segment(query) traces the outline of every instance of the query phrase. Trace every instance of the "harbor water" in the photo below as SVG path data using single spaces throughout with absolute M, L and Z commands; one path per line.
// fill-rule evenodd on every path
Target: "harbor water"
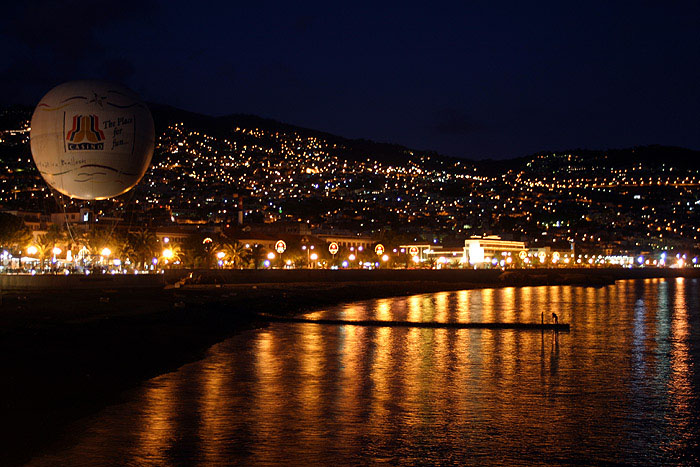
M 465 290 L 358 302 L 308 313 L 305 317 L 320 319 L 450 322 L 521 322 L 525 323 L 550 322 L 552 313 L 571 326 L 570 333 L 534 330 L 395 328 L 294 323 L 278 323 L 242 333 L 211 348 L 204 359 L 148 381 L 126 395 L 124 400 L 72 425 L 58 445 L 31 460 L 32 465 L 370 465 L 378 464 L 483 465 L 697 465 L 700 437 L 700 280 L 679 278 L 625 281 L 601 288 L 558 286 Z

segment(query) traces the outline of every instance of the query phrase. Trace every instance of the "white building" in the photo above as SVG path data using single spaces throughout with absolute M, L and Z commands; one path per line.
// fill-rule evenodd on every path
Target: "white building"
M 512 257 L 515 255 L 519 255 L 521 251 L 526 251 L 526 247 L 524 242 L 503 240 L 498 236 L 473 236 L 465 241 L 464 252 L 467 262 L 471 265 L 476 265 L 484 263 L 490 263 L 495 259 L 499 264 L 501 260 L 506 261 L 508 257 Z

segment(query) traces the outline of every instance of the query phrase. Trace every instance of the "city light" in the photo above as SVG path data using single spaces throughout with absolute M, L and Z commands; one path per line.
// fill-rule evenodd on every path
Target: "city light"
M 193 267 L 198 254 L 184 252 L 190 226 L 196 226 L 209 255 L 214 245 L 238 241 L 249 251 L 253 244 L 269 252 L 282 235 L 290 235 L 290 249 L 307 253 L 307 262 L 283 263 L 290 267 L 308 267 L 316 244 L 338 243 L 337 257 L 358 262 L 360 254 L 374 250 L 380 261 L 392 263 L 392 267 L 405 268 L 418 264 L 435 268 L 449 264 L 456 267 L 499 268 L 503 259 L 508 267 L 674 267 L 696 265 L 700 231 L 696 221 L 700 205 L 696 193 L 700 180 L 700 170 L 671 167 L 667 160 L 658 168 L 641 159 L 622 166 L 606 163 L 604 153 L 592 159 L 575 151 L 530 155 L 526 164 L 511 166 L 497 175 L 413 151 L 403 164 L 389 164 L 371 158 L 351 164 L 340 156 L 335 142 L 316 135 L 306 135 L 291 129 L 285 132 L 252 126 L 232 128 L 233 135 L 225 136 L 189 127 L 187 123 L 172 123 L 157 138 L 158 158 L 143 180 L 143 190 L 135 193 L 134 203 L 144 215 L 138 221 L 120 225 L 114 230 L 115 246 L 135 233 L 137 225 L 150 226 L 149 210 L 168 210 L 153 228 L 153 243 L 172 249 L 172 257 L 163 250 L 160 261 L 177 259 L 185 267 Z M 101 220 L 118 217 L 124 208 L 117 203 L 101 212 L 83 212 L 85 207 L 71 200 L 70 207 L 81 224 L 72 240 L 63 239 L 50 246 L 77 253 L 60 257 L 43 243 L 24 248 L 28 257 L 53 252 L 54 269 L 70 263 L 89 269 L 93 259 L 81 235 L 95 227 L 111 225 Z M 31 157 L 18 165 L 6 167 L 7 176 L 0 202 L 12 208 L 44 202 L 53 195 L 28 174 Z M 463 243 L 482 228 L 478 226 L 487 224 L 494 233 L 506 235 L 522 247 L 511 247 L 502 242 L 484 254 L 482 244 L 463 252 L 439 243 L 445 236 Z M 391 231 L 405 233 L 411 243 L 399 246 L 381 235 L 386 214 L 391 212 Z M 310 200 L 310 211 L 301 214 L 285 208 L 280 200 Z M 21 135 L 25 144 L 29 142 L 29 120 L 3 134 Z M 123 267 L 133 273 L 141 263 L 118 253 L 108 255 L 123 261 Z M 227 230 L 239 213 L 248 229 L 231 234 Z M 225 193 L 230 188 L 237 191 L 245 187 L 247 204 L 242 210 L 240 195 Z M 45 229 L 44 221 L 28 210 L 22 216 Z M 380 241 L 395 256 L 388 261 L 376 248 Z M 11 250 L 3 258 L 7 265 L 22 249 L 2 247 Z M 247 251 L 235 266 L 253 267 Z M 48 225 L 66 225 L 55 212 Z M 463 192 L 457 199 L 450 193 L 457 184 Z M 32 227 L 35 241 L 46 231 Z M 303 235 L 286 229 L 295 222 Z M 652 195 L 647 190 L 662 186 L 665 191 Z M 329 267 L 339 263 L 321 261 L 317 267 Z M 330 208 L 325 202 L 330 196 L 335 202 Z M 233 267 L 233 261 L 225 261 L 221 267 Z M 609 204 L 609 196 L 615 196 L 615 206 Z M 37 263 L 27 261 L 26 269 Z
M 104 247 L 101 251 L 100 253 L 102 257 L 109 257 L 112 253 L 111 249 L 107 248 L 109 247 Z

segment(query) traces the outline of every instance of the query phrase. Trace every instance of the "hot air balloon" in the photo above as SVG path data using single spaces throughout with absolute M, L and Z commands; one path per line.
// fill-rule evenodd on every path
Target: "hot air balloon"
M 99 81 L 71 81 L 55 87 L 42 98 L 32 115 L 30 135 L 31 152 L 38 170 L 50 187 L 67 196 L 85 200 L 98 200 L 118 196 L 133 188 L 144 175 L 150 163 L 154 147 L 154 123 L 150 112 L 136 94 L 122 85 Z

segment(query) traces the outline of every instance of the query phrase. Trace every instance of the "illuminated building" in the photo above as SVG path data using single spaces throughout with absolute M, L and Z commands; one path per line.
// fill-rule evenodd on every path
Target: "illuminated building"
M 464 255 L 468 263 L 472 265 L 476 265 L 493 261 L 494 259 L 498 262 L 508 256 L 518 255 L 521 251 L 525 251 L 526 247 L 524 242 L 503 240 L 498 236 L 487 236 L 481 237 L 477 236 L 473 236 L 465 240 Z

